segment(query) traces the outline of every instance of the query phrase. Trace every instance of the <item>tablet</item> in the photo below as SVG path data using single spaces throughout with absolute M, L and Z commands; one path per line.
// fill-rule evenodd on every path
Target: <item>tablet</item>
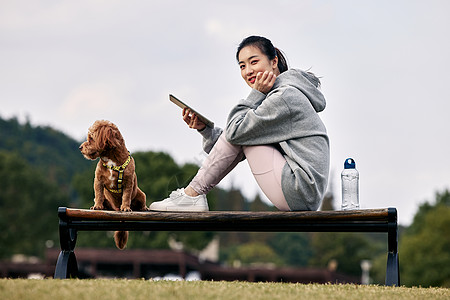
M 206 124 L 209 127 L 214 128 L 214 123 L 194 109 L 177 98 L 174 95 L 170 94 L 169 95 L 169 100 L 174 103 L 181 108 L 188 108 L 194 113 L 198 116 L 199 120 Z

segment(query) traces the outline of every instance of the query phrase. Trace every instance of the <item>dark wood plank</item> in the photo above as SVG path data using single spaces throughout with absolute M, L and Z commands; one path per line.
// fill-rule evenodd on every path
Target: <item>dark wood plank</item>
M 287 223 L 291 222 L 295 223 L 304 222 L 333 222 L 340 221 L 344 222 L 355 221 L 386 221 L 388 217 L 388 209 L 371 209 L 344 211 L 307 211 L 285 212 L 254 212 L 232 211 L 189 212 L 130 212 L 91 210 L 86 209 L 66 208 L 66 216 L 72 219 L 81 220 L 125 221 L 165 221 L 170 222 L 174 221 L 195 222 L 208 222 L 227 223 L 235 221 L 242 222 L 280 222 Z

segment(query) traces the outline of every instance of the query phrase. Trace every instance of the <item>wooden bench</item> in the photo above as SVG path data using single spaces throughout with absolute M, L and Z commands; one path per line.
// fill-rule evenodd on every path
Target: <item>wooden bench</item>
M 387 232 L 388 251 L 386 276 L 385 285 L 390 286 L 398 286 L 400 282 L 399 271 L 397 210 L 393 208 L 340 211 L 309 211 L 287 212 L 247 212 L 231 211 L 193 212 L 131 212 L 101 211 L 60 207 L 58 211 L 60 240 L 61 250 L 57 262 L 54 277 L 62 279 L 77 276 L 78 268 L 74 250 L 78 231 L 113 231 L 117 230 L 138 231 L 233 231 L 256 232 Z

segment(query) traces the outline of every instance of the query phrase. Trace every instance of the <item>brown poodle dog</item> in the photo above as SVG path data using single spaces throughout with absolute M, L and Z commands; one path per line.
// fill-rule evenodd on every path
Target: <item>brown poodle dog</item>
M 137 184 L 137 177 L 135 171 L 135 163 L 126 147 L 122 136 L 116 125 L 108 121 L 102 120 L 98 120 L 88 130 L 87 140 L 81 144 L 79 148 L 81 152 L 86 159 L 93 160 L 100 158 L 95 170 L 94 187 L 95 194 L 94 205 L 91 209 L 99 210 L 132 211 L 143 211 L 147 210 L 146 203 L 146 195 L 139 188 Z M 114 235 L 116 246 L 120 249 L 124 249 L 128 239 L 128 231 L 116 231 Z

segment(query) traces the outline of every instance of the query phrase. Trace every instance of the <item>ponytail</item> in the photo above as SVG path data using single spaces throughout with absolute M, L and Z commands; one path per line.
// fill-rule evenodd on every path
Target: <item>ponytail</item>
M 278 59 L 278 65 L 277 65 L 280 72 L 281 73 L 282 73 L 288 70 L 288 65 L 286 59 L 281 50 L 275 47 L 274 46 Z

